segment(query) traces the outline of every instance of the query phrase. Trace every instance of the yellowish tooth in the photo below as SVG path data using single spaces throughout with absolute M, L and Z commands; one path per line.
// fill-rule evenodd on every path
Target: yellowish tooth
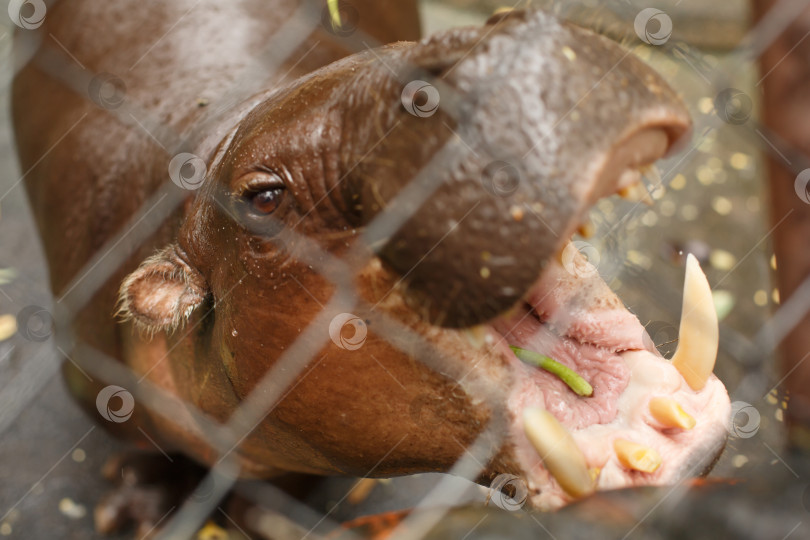
M 623 189 L 641 182 L 642 178 L 640 171 L 632 168 L 628 168 L 623 171 L 618 180 L 617 185 L 618 189 L 616 191 L 620 193 Z
M 578 498 L 592 493 L 595 488 L 595 482 L 591 471 L 588 467 L 584 455 L 569 432 L 559 423 L 553 415 L 544 409 L 536 408 L 527 408 L 523 414 L 525 434 L 540 456 L 546 468 L 568 494 Z
M 698 391 L 704 387 L 713 370 L 716 361 L 719 339 L 718 318 L 715 309 L 710 286 L 695 257 L 690 253 L 687 258 L 678 346 L 672 358 L 672 363 L 692 389 Z
M 662 459 L 659 453 L 653 449 L 624 439 L 616 439 L 614 442 L 614 450 L 619 460 L 626 468 L 642 472 L 649 473 L 655 472 L 659 468 L 662 463 Z
M 649 405 L 649 409 L 651 414 L 655 420 L 664 426 L 670 428 L 678 428 L 686 430 L 690 430 L 696 425 L 696 421 L 692 416 L 685 412 L 677 401 L 668 397 L 655 397 L 650 400 Z
M 556 254 L 556 262 L 560 265 L 564 267 L 565 263 L 563 255 L 566 249 L 570 243 L 566 243 Z
M 590 238 L 594 235 L 595 229 L 594 225 L 590 221 L 586 221 L 586 222 L 582 224 L 578 227 L 577 232 L 581 237 L 586 238 Z
M 352 505 L 356 505 L 366 500 L 371 492 L 377 484 L 379 480 L 372 478 L 360 478 L 351 489 L 347 497 L 347 501 Z
M 487 334 L 485 327 L 483 325 L 480 325 L 465 329 L 464 329 L 463 333 L 469 343 L 473 346 L 477 348 L 482 346 L 485 342 L 485 338 Z
M 627 200 L 634 202 L 641 202 L 649 206 L 653 206 L 654 202 L 650 194 L 642 183 L 637 183 L 623 188 L 618 191 L 619 196 Z
M 640 173 L 644 176 L 651 185 L 656 186 L 662 186 L 663 182 L 661 177 L 660 172 L 655 164 L 651 164 L 639 167 Z

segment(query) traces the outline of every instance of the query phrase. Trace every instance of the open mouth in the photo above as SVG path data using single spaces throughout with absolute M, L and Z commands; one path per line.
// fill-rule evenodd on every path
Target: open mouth
M 538 35 L 549 36 L 549 47 L 562 52 L 548 63 L 537 63 L 533 49 L 513 45 L 530 36 L 503 27 L 484 53 L 458 63 L 445 79 L 461 91 L 477 86 L 460 124 L 474 145 L 458 149 L 462 164 L 440 174 L 444 181 L 377 252 L 385 270 L 396 276 L 404 321 L 410 321 L 443 352 L 448 366 L 439 372 L 459 383 L 471 397 L 471 414 L 448 423 L 446 430 L 479 430 L 482 394 L 499 400 L 488 412 L 500 413 L 505 402 L 510 433 L 484 475 L 517 474 L 524 478 L 533 507 L 554 508 L 600 489 L 669 483 L 703 473 L 724 446 L 731 407 L 723 384 L 711 374 L 717 354 L 717 320 L 708 283 L 693 258 L 688 265 L 679 351 L 671 362 L 649 346 L 643 325 L 620 301 L 585 258 L 562 242 L 578 230 L 585 212 L 600 199 L 616 194 L 651 203 L 642 181 L 642 171 L 672 151 L 692 125 L 686 107 L 662 79 L 625 52 L 604 41 L 580 47 L 587 36 L 574 27 L 557 27 L 538 14 Z M 495 148 L 521 157 L 507 189 L 492 189 L 499 179 L 488 170 Z M 569 77 L 564 90 L 542 84 L 551 68 Z M 604 51 L 615 54 L 615 65 L 605 72 Z M 447 399 L 435 408 L 461 407 Z M 400 307 L 393 298 L 385 308 Z M 522 87 L 517 81 L 538 81 Z
M 725 445 L 730 406 L 725 386 L 712 374 L 717 352 L 717 320 L 708 283 L 694 257 L 688 256 L 678 350 L 670 362 L 656 351 L 638 318 L 626 309 L 586 259 L 570 246 L 548 265 L 543 274 L 513 310 L 481 327 L 491 350 L 508 361 L 516 377 L 507 401 L 511 417 L 510 433 L 516 459 L 525 479 L 532 505 L 545 509 L 557 507 L 597 490 L 652 484 L 665 484 L 705 473 Z M 640 162 L 611 171 L 611 186 L 622 195 L 640 189 Z M 542 356 L 561 369 L 543 369 L 524 360 Z M 582 391 L 579 382 L 592 392 Z

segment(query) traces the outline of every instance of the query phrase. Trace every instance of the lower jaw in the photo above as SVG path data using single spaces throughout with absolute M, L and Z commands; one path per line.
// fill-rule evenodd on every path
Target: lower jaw
M 679 387 L 673 392 L 659 392 L 637 381 L 635 372 L 627 388 L 618 399 L 616 416 L 611 422 L 596 423 L 580 428 L 572 428 L 561 422 L 568 429 L 596 478 L 594 489 L 601 490 L 647 485 L 660 485 L 673 484 L 686 478 L 705 474 L 725 445 L 730 407 L 725 388 L 715 376 L 711 378 L 702 392 L 697 393 L 686 387 Z M 526 436 L 523 419 L 524 412 L 529 406 L 543 406 L 542 392 L 538 390 L 533 395 L 518 387 L 509 396 L 507 406 L 511 416 L 509 433 L 516 460 L 525 477 L 530 504 L 539 509 L 554 509 L 577 499 L 564 490 L 554 476 L 545 468 L 543 460 Z M 661 429 L 645 409 L 650 397 L 659 395 L 674 396 L 698 421 L 696 426 L 689 431 Z M 613 444 L 616 439 L 630 440 L 656 450 L 663 460 L 657 470 L 651 473 L 630 470 L 621 463 L 614 450 Z M 633 362 L 650 362 L 648 372 L 670 367 L 666 361 L 646 352 L 632 352 L 621 355 L 648 355 L 648 359 L 635 358 Z
M 508 345 L 527 345 L 505 331 L 496 321 L 484 327 L 486 341 L 492 354 L 498 354 L 508 363 L 514 376 L 507 400 L 509 422 L 507 446 L 528 490 L 528 505 L 543 510 L 555 509 L 576 500 L 547 468 L 544 461 L 527 436 L 524 424 L 524 413 L 533 407 L 548 410 L 568 430 L 594 478 L 594 490 L 603 490 L 636 486 L 674 484 L 686 478 L 706 474 L 725 444 L 730 408 L 727 392 L 721 381 L 712 375 L 700 391 L 693 390 L 669 361 L 650 351 L 628 347 L 596 348 L 598 353 L 614 364 L 601 377 L 591 375 L 594 388 L 594 397 L 577 397 L 562 381 L 517 359 Z M 628 440 L 652 449 L 660 455 L 661 464 L 654 472 L 643 472 L 626 467 L 614 451 L 615 440 Z M 650 414 L 649 403 L 653 397 L 673 398 L 698 422 L 689 430 L 664 427 Z M 579 347 L 595 347 L 577 342 Z M 538 350 L 551 356 L 551 351 Z

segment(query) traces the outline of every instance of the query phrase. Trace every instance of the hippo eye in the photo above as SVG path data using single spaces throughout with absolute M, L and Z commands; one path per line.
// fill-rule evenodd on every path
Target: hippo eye
M 258 217 L 272 214 L 280 205 L 285 191 L 284 186 L 275 186 L 256 192 L 251 192 L 246 195 L 249 202 L 249 212 Z
M 284 181 L 274 173 L 263 171 L 255 171 L 242 178 L 242 191 L 241 196 L 243 212 L 248 217 L 254 220 L 263 218 L 272 214 L 282 205 L 286 189 Z
M 263 236 L 272 236 L 278 233 L 283 227 L 283 215 L 291 204 L 290 197 L 286 196 L 286 184 L 282 177 L 273 171 L 252 171 L 240 179 L 239 193 L 234 202 L 236 213 L 241 216 L 239 219 L 242 225 L 255 234 Z

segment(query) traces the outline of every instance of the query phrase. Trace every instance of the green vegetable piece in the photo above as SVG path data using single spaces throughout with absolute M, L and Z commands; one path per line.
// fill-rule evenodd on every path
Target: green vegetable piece
M 334 29 L 339 29 L 342 25 L 340 13 L 339 8 L 339 0 L 327 0 L 328 7 L 331 18 L 332 25 Z
M 581 396 L 589 397 L 593 395 L 593 388 L 588 382 L 573 370 L 545 355 L 531 351 L 515 346 L 510 346 L 517 357 L 522 361 L 536 366 L 556 376 L 566 384 L 572 391 Z

